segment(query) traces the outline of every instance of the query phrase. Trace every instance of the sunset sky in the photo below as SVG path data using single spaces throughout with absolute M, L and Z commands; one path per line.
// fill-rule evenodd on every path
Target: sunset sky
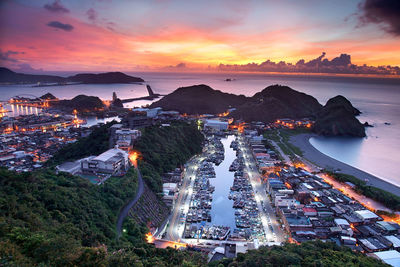
M 19 0 L 13 1 L 1 0 L 0 5 L 0 65 L 22 70 L 37 69 L 60 71 L 141 70 L 160 68 L 185 63 L 188 67 L 198 68 L 222 64 L 245 64 L 251 62 L 260 63 L 268 59 L 278 62 L 282 60 L 294 64 L 301 59 L 309 60 L 317 57 L 324 51 L 329 59 L 344 53 L 350 54 L 353 63 L 361 65 L 400 65 L 400 19 L 392 17 L 390 10 L 378 10 L 369 8 L 367 4 L 374 1 L 354 1 L 350 0 L 334 1 L 309 0 L 301 1 L 162 1 L 137 1 L 97 0 L 89 1 Z

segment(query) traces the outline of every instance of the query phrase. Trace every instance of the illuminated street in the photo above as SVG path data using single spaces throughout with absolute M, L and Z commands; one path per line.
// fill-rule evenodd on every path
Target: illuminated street
M 266 236 L 266 240 L 268 244 L 275 243 L 279 244 L 285 240 L 285 234 L 281 228 L 266 192 L 266 188 L 261 182 L 260 175 L 256 166 L 255 161 L 250 150 L 244 141 L 244 137 L 239 137 L 239 143 L 240 147 L 244 154 L 245 162 L 246 166 L 246 170 L 249 175 L 250 179 L 255 195 L 256 202 L 257 202 L 262 222 Z
M 162 239 L 175 242 L 182 242 L 192 244 L 202 244 L 208 246 L 215 246 L 227 241 L 204 239 L 187 239 L 183 238 L 183 234 L 193 190 L 196 172 L 199 165 L 207 156 L 207 151 L 200 156 L 196 156 L 187 162 L 181 188 L 172 210 L 167 227 L 166 231 Z M 265 187 L 261 182 L 260 175 L 254 159 L 250 150 L 244 141 L 243 137 L 237 136 L 240 148 L 243 152 L 245 165 L 245 172 L 248 173 L 251 185 L 253 189 L 261 221 L 265 236 L 257 238 L 260 245 L 266 245 L 279 244 L 285 241 L 285 235 L 277 219 L 266 192 Z M 248 241 L 240 240 L 242 241 L 228 241 L 240 244 L 244 244 Z M 226 186 L 231 186 L 227 184 Z

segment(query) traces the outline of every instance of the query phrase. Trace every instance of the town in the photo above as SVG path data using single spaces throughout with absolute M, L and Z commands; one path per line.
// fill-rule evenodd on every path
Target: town
M 257 248 L 262 245 L 280 244 L 287 241 L 297 243 L 316 239 L 333 242 L 364 253 L 372 253 L 377 258 L 383 252 L 400 250 L 400 226 L 396 223 L 384 219 L 361 203 L 344 194 L 339 188 L 335 188 L 324 179 L 324 173 L 306 171 L 304 164 L 283 161 L 277 148 L 269 143 L 263 133 L 276 129 L 309 129 L 314 122 L 307 118 L 301 120 L 279 119 L 272 123 L 267 124 L 259 122 L 247 123 L 229 118 L 231 110 L 216 116 L 207 114 L 196 116 L 190 116 L 174 111 L 164 111 L 160 108 L 134 108 L 108 128 L 110 139 L 109 150 L 99 155 L 94 155 L 71 162 L 64 162 L 57 166 L 57 171 L 70 173 L 89 180 L 95 184 L 101 184 L 111 177 L 119 177 L 125 175 L 132 163 L 130 159 L 134 145 L 140 138 L 142 129 L 151 125 L 168 128 L 171 121 L 184 121 L 195 123 L 205 136 L 203 152 L 183 168 L 178 168 L 163 175 L 163 201 L 172 210 L 170 214 L 176 214 L 176 219 L 160 228 L 153 229 L 152 235 L 156 237 L 155 243 L 174 242 L 186 243 L 199 248 L 208 247 L 211 260 Z M 3 115 L 0 126 L 2 131 L 0 156 L 1 166 L 20 172 L 25 172 L 39 169 L 62 147 L 90 134 L 98 125 L 85 127 L 85 118 L 78 118 L 76 111 L 72 114 L 48 112 L 45 106 L 39 113 L 9 118 Z M 225 161 L 226 149 L 234 153 L 234 158 L 223 171 L 232 175 L 228 193 L 224 197 L 226 201 L 230 201 L 234 214 L 233 221 L 225 224 L 215 224 L 213 220 L 213 208 L 218 208 L 213 196 L 216 189 L 212 181 L 216 179 L 229 179 L 217 175 L 215 168 Z M 220 141 L 230 139 L 229 144 Z M 190 166 L 195 171 L 189 172 Z

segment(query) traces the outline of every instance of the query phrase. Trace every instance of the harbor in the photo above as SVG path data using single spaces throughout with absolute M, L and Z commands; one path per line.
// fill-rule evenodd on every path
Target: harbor
M 188 239 L 199 239 L 237 241 L 243 241 L 265 240 L 265 233 L 262 224 L 258 206 L 255 199 L 255 193 L 251 184 L 249 175 L 245 169 L 245 159 L 235 135 L 229 135 L 221 137 L 212 135 L 208 135 L 204 151 L 205 157 L 199 164 L 194 176 L 190 179 L 194 179 L 187 215 L 182 214 L 181 221 L 184 225 L 183 238 Z

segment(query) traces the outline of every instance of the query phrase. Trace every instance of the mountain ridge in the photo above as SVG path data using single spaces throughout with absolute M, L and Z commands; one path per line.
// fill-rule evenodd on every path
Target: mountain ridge
M 145 82 L 142 78 L 130 76 L 125 74 L 121 72 L 109 72 L 96 74 L 88 73 L 80 73 L 72 76 L 64 77 L 52 75 L 42 75 L 30 74 L 18 73 L 4 67 L 0 67 L 0 83 L 23 83 L 27 84 L 42 83 L 63 83 L 74 82 L 88 84 L 107 84 L 122 83 L 126 83 Z

